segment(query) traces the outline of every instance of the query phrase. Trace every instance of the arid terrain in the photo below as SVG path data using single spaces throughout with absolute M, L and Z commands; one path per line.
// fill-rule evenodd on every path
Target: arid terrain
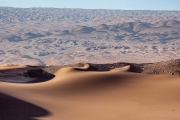
M 68 9 L 46 8 L 20 8 L 0 7 L 0 39 L 1 43 L 0 50 L 0 64 L 13 64 L 36 65 L 50 65 L 69 64 L 81 62 L 102 63 L 127 62 L 140 63 L 144 63 L 164 61 L 172 59 L 180 59 L 180 16 L 180 11 L 138 11 L 116 10 L 99 10 L 77 9 Z
M 0 7 L 0 82 L 0 120 L 180 120 L 180 114 L 180 44 L 180 11 L 139 11 L 117 10 L 66 9 L 48 8 L 22 8 Z

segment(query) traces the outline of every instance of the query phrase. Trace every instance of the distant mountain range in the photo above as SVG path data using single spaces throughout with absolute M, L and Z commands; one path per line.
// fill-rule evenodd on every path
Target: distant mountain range
M 114 18 L 118 18 L 122 17 L 127 19 L 133 19 L 138 18 L 138 21 L 143 21 L 142 17 L 143 18 L 146 19 L 148 18 L 149 20 L 156 17 L 160 20 L 177 19 L 179 19 L 180 11 L 144 11 L 140 10 L 135 11 L 127 10 L 117 10 L 93 9 L 70 9 L 66 8 L 62 9 L 56 8 L 20 8 L 4 7 L 0 7 L 0 17 L 1 23 L 7 23 L 7 22 L 11 23 L 20 22 L 35 21 L 40 22 L 45 21 L 49 22 L 50 21 L 55 21 L 60 22 L 65 19 L 70 19 L 76 21 L 82 20 L 85 21 L 93 20 L 97 19 L 102 20 L 108 19 L 109 17 Z
M 157 56 L 149 61 L 156 62 L 154 61 L 167 60 L 173 58 L 179 58 L 180 47 L 180 11 L 138 11 L 116 10 L 99 10 L 77 9 L 40 8 L 22 8 L 0 7 L 0 39 L 1 43 L 0 54 L 0 63 L 14 63 L 12 62 L 18 63 L 26 59 L 30 61 L 34 64 L 58 64 L 72 62 L 85 61 L 100 62 L 113 61 L 107 58 L 112 58 L 116 61 L 126 61 L 131 62 L 130 59 L 135 58 L 133 62 L 149 62 L 148 57 L 144 59 L 144 54 L 152 58 L 152 56 Z M 106 59 L 106 61 L 102 61 L 101 59 Z M 116 56 L 121 56 L 121 60 L 120 58 Z

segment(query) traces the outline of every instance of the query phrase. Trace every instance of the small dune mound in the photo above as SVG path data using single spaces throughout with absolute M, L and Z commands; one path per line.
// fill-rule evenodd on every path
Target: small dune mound
M 99 71 L 98 68 L 87 63 L 85 63 L 84 62 L 83 67 L 74 68 L 77 70 L 90 71 Z
M 127 65 L 127 66 L 119 68 L 112 69 L 111 71 L 115 71 L 124 72 L 130 71 L 129 70 L 131 66 L 129 65 Z
M 40 68 L 49 73 L 53 74 L 59 70 L 60 69 L 67 67 L 82 67 L 85 65 L 82 63 L 79 63 L 75 64 L 64 65 L 54 66 L 44 66 L 46 67 L 42 66 L 38 68 Z

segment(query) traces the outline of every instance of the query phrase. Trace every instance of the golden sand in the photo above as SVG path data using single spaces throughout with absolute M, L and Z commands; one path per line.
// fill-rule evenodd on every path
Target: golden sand
M 94 71 L 88 71 L 89 66 L 88 63 L 85 67 L 81 68 L 75 68 L 69 67 L 61 69 L 55 73 L 55 77 L 49 81 L 38 83 L 32 83 L 22 84 L 16 83 L 0 82 L 0 108 L 1 106 L 0 115 L 0 119 L 4 119 L 11 120 L 15 119 L 20 120 L 24 119 L 57 120 L 180 120 L 180 76 L 162 75 L 149 75 L 138 73 L 127 72 L 128 66 L 121 68 L 109 71 L 102 72 Z M 9 66 L 9 70 L 10 68 L 13 66 Z

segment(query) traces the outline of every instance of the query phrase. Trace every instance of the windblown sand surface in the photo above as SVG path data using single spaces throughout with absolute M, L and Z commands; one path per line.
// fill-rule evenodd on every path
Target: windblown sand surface
M 98 71 L 91 68 L 93 67 L 86 63 L 84 67 L 69 67 L 63 68 L 57 71 L 54 78 L 38 83 L 29 83 L 25 84 L 4 82 L 0 82 L 0 119 L 5 120 L 33 120 L 37 119 L 48 120 L 122 120 L 180 120 L 180 86 L 180 77 L 175 75 L 150 75 L 146 74 L 129 72 L 127 71 L 132 66 L 126 66 L 121 68 L 117 68 L 110 71 Z M 11 69 L 12 65 L 7 68 Z M 21 66 L 20 69 L 24 69 Z

